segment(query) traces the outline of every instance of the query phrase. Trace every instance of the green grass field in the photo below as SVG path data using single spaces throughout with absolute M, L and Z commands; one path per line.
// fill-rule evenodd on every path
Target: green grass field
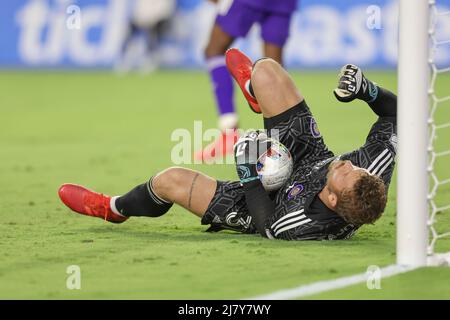
M 0 160 L 0 299 L 240 299 L 300 285 L 365 272 L 369 265 L 385 266 L 395 262 L 395 176 L 390 189 L 388 207 L 384 215 L 375 225 L 362 227 L 352 240 L 331 242 L 299 242 L 271 241 L 255 235 L 244 235 L 227 232 L 215 234 L 205 233 L 197 218 L 178 206 L 159 219 L 135 218 L 121 225 L 114 225 L 70 212 L 57 198 L 57 188 L 64 182 L 78 183 L 111 195 L 124 193 L 157 172 L 171 165 L 170 152 L 175 143 L 170 140 L 171 132 L 178 127 L 193 131 L 193 120 L 204 120 L 203 128 L 215 128 L 216 112 L 207 75 L 202 72 L 159 72 L 145 77 L 137 75 L 117 76 L 109 73 L 21 72 L 0 72 Z M 361 145 L 375 116 L 363 103 L 338 104 L 331 93 L 336 81 L 335 72 L 296 73 L 292 74 L 312 109 L 326 142 L 335 153 L 346 152 Z M 368 290 L 364 284 L 311 297 L 316 298 L 433 298 L 450 299 L 450 268 L 418 270 L 382 281 L 382 290 Z M 234 165 L 190 165 L 194 168 L 220 179 L 236 179 Z M 242 128 L 262 127 L 262 119 L 250 112 L 240 95 L 237 99 Z M 66 267 L 77 264 L 81 269 L 81 290 L 67 290 L 66 285 Z M 367 75 L 380 84 L 396 91 L 396 77 L 394 73 L 368 71 Z M 448 148 L 450 133 L 448 129 L 439 134 L 437 148 Z M 450 178 L 449 161 L 437 163 L 437 169 L 442 178 Z M 440 230 L 450 230 L 449 213 L 438 215 Z M 450 87 L 450 76 L 437 81 L 438 93 L 442 93 Z M 450 120 L 450 108 L 437 110 L 436 118 Z M 450 251 L 450 239 L 438 241 L 438 251 Z M 450 190 L 440 190 L 440 203 L 449 202 Z

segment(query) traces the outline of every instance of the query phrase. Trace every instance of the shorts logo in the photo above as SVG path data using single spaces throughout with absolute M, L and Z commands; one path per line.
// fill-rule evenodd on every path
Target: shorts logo
M 216 215 L 215 215 L 213 219 L 212 223 L 216 223 L 217 224 L 222 223 L 222 221 L 220 217 Z
M 298 183 L 296 183 L 288 189 L 288 196 L 287 194 L 288 200 L 290 200 L 294 198 L 298 195 L 304 190 L 304 186 L 302 184 Z
M 252 219 L 252 218 L 253 217 L 249 216 L 245 219 L 241 217 L 239 217 L 237 212 L 230 212 L 226 217 L 226 224 L 227 224 L 232 227 L 241 227 L 241 225 L 244 229 L 248 229 L 250 226 Z
M 316 122 L 314 118 L 311 117 L 310 120 L 310 129 L 311 133 L 314 138 L 318 138 L 321 137 L 321 134 L 318 128 L 317 122 Z

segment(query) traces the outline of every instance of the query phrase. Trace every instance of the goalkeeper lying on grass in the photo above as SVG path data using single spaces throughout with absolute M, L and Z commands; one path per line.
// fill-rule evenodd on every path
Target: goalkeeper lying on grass
M 345 65 L 341 70 L 338 88 L 333 91 L 337 99 L 344 102 L 360 99 L 367 102 L 369 106 L 379 117 L 371 129 L 365 143 L 361 148 L 336 157 L 325 145 L 312 115 L 304 99 L 285 70 L 274 60 L 262 59 L 253 64 L 248 57 L 236 49 L 230 49 L 226 55 L 227 67 L 242 90 L 252 109 L 256 112 L 263 111 L 265 130 L 278 129 L 280 142 L 288 148 L 293 158 L 294 167 L 292 175 L 278 191 L 269 195 L 263 187 L 256 171 L 255 162 L 257 156 L 251 152 L 264 136 L 256 132 L 249 133 L 238 141 L 235 150 L 245 151 L 235 155 L 240 181 L 218 181 L 199 172 L 177 167 L 170 168 L 155 175 L 149 180 L 121 196 L 111 197 L 96 193 L 74 184 L 63 184 L 59 190 L 59 196 L 64 203 L 75 212 L 104 219 L 116 223 L 121 223 L 133 216 L 159 217 L 163 215 L 176 203 L 200 217 L 202 223 L 211 225 L 208 231 L 218 231 L 228 229 L 246 233 L 259 233 L 264 237 L 289 240 L 330 239 L 345 239 L 351 237 L 361 225 L 373 223 L 380 217 L 386 207 L 387 191 L 393 171 L 396 148 L 396 96 L 366 79 L 359 68 L 353 65 Z

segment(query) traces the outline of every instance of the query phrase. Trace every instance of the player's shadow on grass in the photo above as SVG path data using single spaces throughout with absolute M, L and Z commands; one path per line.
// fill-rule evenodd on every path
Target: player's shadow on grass
M 212 233 L 201 230 L 191 228 L 183 229 L 183 230 L 174 228 L 170 229 L 166 229 L 158 231 L 154 230 L 146 230 L 131 228 L 101 227 L 90 227 L 90 228 L 84 230 L 100 235 L 120 235 L 120 237 L 139 238 L 162 240 L 188 241 L 190 242 L 209 241 L 237 240 L 257 242 L 270 242 L 269 240 L 261 237 L 256 234 L 245 234 L 229 231 L 222 231 L 218 233 Z
M 91 227 L 83 230 L 101 237 L 108 236 L 119 236 L 120 238 L 141 239 L 148 241 L 158 241 L 191 242 L 195 243 L 217 241 L 228 242 L 232 244 L 243 245 L 251 247 L 278 248 L 289 248 L 314 247 L 316 248 L 325 247 L 353 248 L 366 247 L 369 242 L 373 244 L 374 241 L 369 241 L 362 239 L 357 238 L 346 240 L 324 241 L 296 241 L 272 240 L 262 237 L 257 234 L 244 234 L 226 230 L 215 233 L 205 232 L 205 230 L 196 228 L 165 228 L 161 230 L 144 230 L 140 228 L 121 226 L 108 226 L 104 227 Z M 385 245 L 385 241 L 376 241 L 381 245 Z

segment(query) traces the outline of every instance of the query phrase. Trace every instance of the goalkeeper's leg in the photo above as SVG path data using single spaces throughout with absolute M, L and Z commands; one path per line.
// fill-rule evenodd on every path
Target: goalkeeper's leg
M 78 185 L 72 184 L 65 184 L 60 187 L 59 191 L 59 195 L 64 204 L 74 211 L 82 214 L 101 218 L 110 222 L 119 223 L 125 221 L 128 217 L 137 216 L 158 217 L 166 213 L 172 206 L 175 203 L 185 208 L 199 217 L 203 217 L 216 191 L 217 185 L 216 180 L 199 172 L 188 169 L 176 167 L 172 167 L 161 172 L 144 183 L 137 186 L 127 193 L 121 196 L 112 197 L 97 193 Z
M 280 114 L 297 105 L 305 99 L 295 85 L 292 79 L 285 69 L 280 64 L 274 60 L 269 58 L 265 58 L 259 60 L 254 64 L 250 82 L 251 87 L 253 92 L 265 118 L 270 118 Z
M 300 92 L 296 87 L 292 79 L 279 63 L 272 59 L 268 58 L 264 58 L 257 61 L 253 64 L 247 56 L 237 49 L 233 48 L 227 51 L 226 56 L 227 67 L 239 86 L 243 92 L 245 97 L 255 112 L 261 112 L 265 118 L 270 118 L 280 114 L 301 103 L 304 99 Z
M 175 203 L 183 207 L 198 216 L 202 217 L 211 201 L 215 193 L 217 186 L 217 180 L 198 171 L 179 167 L 171 167 L 156 175 L 152 180 L 152 187 L 155 194 L 161 198 L 168 202 Z

